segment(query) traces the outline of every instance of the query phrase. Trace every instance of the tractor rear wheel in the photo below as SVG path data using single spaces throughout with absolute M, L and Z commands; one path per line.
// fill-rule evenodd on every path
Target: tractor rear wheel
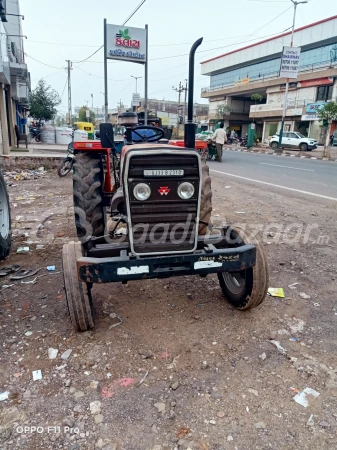
M 11 219 L 10 212 L 9 199 L 6 182 L 0 169 L 0 261 L 5 259 L 9 255 L 11 246 Z
M 82 256 L 81 243 L 79 242 L 69 242 L 63 246 L 62 254 L 64 282 L 66 297 L 70 319 L 76 331 L 86 331 L 94 327 L 94 311 L 91 293 L 91 288 L 85 283 L 78 280 L 77 265 L 77 259 Z
M 76 153 L 73 169 L 73 190 L 74 202 L 75 222 L 77 231 L 77 235 L 80 241 L 84 244 L 89 241 L 92 236 L 97 237 L 104 235 L 106 221 L 105 214 L 105 209 L 103 205 L 103 168 L 100 156 L 90 152 Z
M 258 306 L 263 302 L 267 294 L 269 282 L 269 277 L 267 261 L 265 253 L 261 243 L 242 229 L 237 227 L 231 227 L 231 238 L 237 240 L 239 246 L 247 244 L 252 244 L 256 246 L 256 264 L 251 268 L 236 272 L 226 272 L 218 273 L 219 282 L 222 289 L 225 300 L 235 308 L 239 310 L 248 310 Z
M 202 183 L 201 194 L 200 213 L 200 217 L 199 219 L 201 223 L 199 223 L 199 235 L 206 235 L 209 229 L 207 224 L 209 224 L 211 220 L 212 206 L 212 197 L 211 178 L 209 175 L 209 166 L 203 162 L 202 165 Z

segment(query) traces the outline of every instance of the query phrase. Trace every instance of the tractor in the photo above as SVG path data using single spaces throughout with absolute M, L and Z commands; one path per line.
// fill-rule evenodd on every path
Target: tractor
M 193 120 L 194 58 L 196 50 L 202 42 L 202 37 L 190 49 L 189 71 L 188 120 L 186 124 L 184 141 L 160 142 L 165 133 L 160 128 L 138 124 L 137 113 L 124 113 L 123 124 L 126 128 L 126 142 L 119 158 L 115 150 L 112 124 L 100 124 L 100 141 L 74 142 L 75 157 L 73 179 L 74 212 L 78 241 L 65 244 L 62 252 L 64 281 L 68 309 L 74 328 L 79 331 L 86 331 L 94 327 L 94 301 L 92 290 L 93 284 L 119 282 L 126 284 L 131 281 L 179 276 L 195 275 L 205 277 L 210 274 L 217 274 L 225 300 L 238 310 L 248 310 L 261 304 L 266 297 L 268 286 L 268 270 L 266 258 L 261 244 L 242 229 L 230 226 L 212 227 L 211 221 L 212 203 L 211 179 L 205 159 L 195 146 L 195 135 L 196 127 Z

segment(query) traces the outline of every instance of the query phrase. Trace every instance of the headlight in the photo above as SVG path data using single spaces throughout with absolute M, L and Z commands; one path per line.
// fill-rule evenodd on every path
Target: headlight
M 192 184 L 188 182 L 184 182 L 180 184 L 177 191 L 179 196 L 183 199 L 186 200 L 192 198 L 194 194 L 195 190 L 193 184 Z
M 151 194 L 151 190 L 148 184 L 142 183 L 138 183 L 134 188 L 133 193 L 135 198 L 140 201 L 144 201 L 148 199 L 149 198 Z

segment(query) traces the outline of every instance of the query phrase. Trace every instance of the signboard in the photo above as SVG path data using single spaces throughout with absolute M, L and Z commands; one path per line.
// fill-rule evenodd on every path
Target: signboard
M 249 84 L 248 83 L 250 82 L 250 78 L 243 78 L 245 79 L 235 81 L 235 85 Z
M 325 102 L 319 102 L 315 103 L 309 103 L 306 107 L 306 113 L 308 114 L 312 113 L 313 114 L 317 114 L 317 111 L 323 108 L 327 103 Z
M 120 25 L 107 24 L 106 27 L 107 39 L 106 54 L 106 58 L 111 59 L 134 62 L 143 64 L 147 61 L 146 48 L 146 29 L 120 26 Z
M 140 95 L 139 93 L 135 93 L 133 94 L 132 95 L 132 99 L 131 106 L 135 106 L 136 107 L 140 106 Z
M 298 83 L 298 87 L 313 87 L 325 85 L 329 85 L 333 84 L 333 77 L 324 77 L 322 78 L 314 79 L 312 80 L 302 81 Z
M 282 56 L 281 58 L 280 77 L 290 78 L 292 79 L 297 78 L 298 75 L 300 58 L 301 48 L 299 47 L 292 47 L 284 46 Z
M 90 112 L 87 108 L 86 113 L 86 118 L 90 118 Z
M 301 120 L 304 121 L 318 121 L 320 120 L 318 116 L 318 114 L 305 114 L 304 116 L 303 114 Z
M 296 109 L 287 109 L 286 114 L 286 116 L 301 116 L 303 112 L 303 108 L 298 108 Z

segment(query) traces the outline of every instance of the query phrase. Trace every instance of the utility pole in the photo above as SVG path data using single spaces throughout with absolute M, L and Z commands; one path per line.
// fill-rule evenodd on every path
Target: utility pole
M 179 87 L 177 88 L 176 89 L 173 85 L 172 89 L 177 92 L 178 92 L 178 99 L 177 118 L 177 131 L 179 135 L 179 116 L 181 112 L 181 96 L 182 92 L 186 91 L 187 93 L 187 87 L 183 87 L 182 83 L 180 81 L 179 83 Z M 185 94 L 185 103 L 186 101 L 186 92 Z
M 72 124 L 72 107 L 71 88 L 71 77 L 72 63 L 70 60 L 66 60 L 66 61 L 68 65 L 67 69 L 68 77 L 68 123 L 70 127 Z
M 279 149 L 281 148 L 285 122 L 286 116 L 288 99 L 289 85 L 289 78 L 287 78 L 283 109 L 282 117 L 282 121 L 280 133 L 279 143 L 278 147 Z M 294 5 L 294 12 L 292 30 L 291 41 L 291 45 L 289 46 L 293 47 L 294 35 L 296 19 L 297 6 L 300 4 L 305 4 L 309 2 L 307 1 L 300 1 L 291 0 Z
M 91 94 L 92 102 L 92 110 L 94 108 L 93 99 L 93 93 Z
M 185 95 L 184 101 L 183 114 L 183 120 L 185 124 L 185 115 L 187 100 L 187 95 L 188 89 L 187 84 L 188 86 L 188 81 L 189 80 L 185 79 L 185 89 L 184 87 Z

